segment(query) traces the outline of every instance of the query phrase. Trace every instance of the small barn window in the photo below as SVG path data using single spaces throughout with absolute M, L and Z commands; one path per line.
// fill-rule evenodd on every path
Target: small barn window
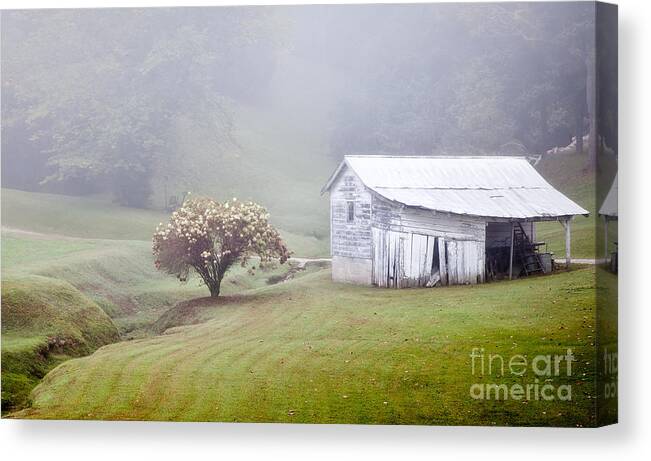
M 355 208 L 355 204 L 353 201 L 349 201 L 348 203 L 347 201 L 347 222 L 351 223 L 354 222 Z

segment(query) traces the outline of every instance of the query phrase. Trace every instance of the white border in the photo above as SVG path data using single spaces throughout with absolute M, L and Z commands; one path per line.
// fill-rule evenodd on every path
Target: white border
M 425 457 L 443 459 L 571 459 L 620 459 L 651 454 L 650 411 L 651 362 L 648 355 L 651 324 L 651 303 L 649 299 L 651 249 L 649 193 L 651 185 L 650 98 L 651 67 L 648 58 L 651 47 L 651 3 L 643 0 L 620 0 L 620 77 L 619 81 L 620 159 L 620 315 L 619 333 L 620 343 L 620 425 L 600 429 L 581 429 L 355 426 L 257 424 L 21 421 L 0 420 L 0 452 L 5 459 L 120 459 L 188 460 L 197 457 L 221 458 L 320 459 L 354 459 L 365 458 L 398 460 Z M 0 8 L 227 5 L 238 4 L 301 4 L 293 1 L 181 1 L 177 0 L 141 1 L 0 1 Z M 341 2 L 321 1 L 317 3 L 347 3 Z

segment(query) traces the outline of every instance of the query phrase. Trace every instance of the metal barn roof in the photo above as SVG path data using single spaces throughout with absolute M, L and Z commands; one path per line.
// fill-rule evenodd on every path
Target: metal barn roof
M 409 206 L 457 214 L 502 218 L 521 219 L 550 218 L 577 215 L 589 215 L 587 211 L 555 189 L 541 176 L 525 158 L 488 156 L 478 157 L 434 157 L 372 156 L 346 156 L 321 192 L 328 191 L 343 169 L 348 165 L 368 188 L 389 200 Z
M 613 217 L 618 217 L 618 176 L 616 175 L 612 185 L 599 211 L 599 215 Z

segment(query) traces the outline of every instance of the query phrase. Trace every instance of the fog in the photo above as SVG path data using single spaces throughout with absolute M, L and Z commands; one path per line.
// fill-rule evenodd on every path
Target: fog
M 508 3 L 500 4 L 463 4 L 194 8 L 7 11 L 2 13 L 2 187 L 80 195 L 106 193 L 124 205 L 161 208 L 173 191 L 190 190 L 214 195 L 238 193 L 262 200 L 278 185 L 291 192 L 293 182 L 306 183 L 300 194 L 316 194 L 335 163 L 347 153 L 411 155 L 462 154 L 540 154 L 590 133 L 592 112 L 589 89 L 599 82 L 600 102 L 616 111 L 616 44 L 595 36 L 593 3 Z M 604 143 L 616 147 L 616 113 L 603 112 L 597 120 Z M 603 60 L 595 58 L 595 43 L 599 43 Z M 596 65 L 603 76 L 600 82 L 593 80 Z M 592 147 L 579 145 L 588 159 Z

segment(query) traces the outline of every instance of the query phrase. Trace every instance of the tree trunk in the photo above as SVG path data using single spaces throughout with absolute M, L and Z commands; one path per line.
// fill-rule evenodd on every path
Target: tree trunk
M 597 95 L 595 57 L 595 50 L 590 48 L 587 52 L 586 63 L 586 98 L 589 121 L 588 153 L 586 167 L 591 170 L 595 170 L 597 165 L 597 148 L 598 144 L 597 133 L 597 100 L 596 102 Z
M 208 287 L 209 288 L 211 297 L 215 298 L 219 296 L 220 292 L 221 279 L 217 281 L 212 281 L 209 283 L 207 283 Z
M 575 127 L 575 137 L 576 141 L 575 145 L 576 149 L 576 154 L 582 155 L 584 146 L 583 142 L 584 130 L 585 104 L 585 94 L 581 94 L 581 97 L 577 98 L 576 104 L 577 104 L 576 110 Z M 580 93 L 584 93 L 583 91 Z

